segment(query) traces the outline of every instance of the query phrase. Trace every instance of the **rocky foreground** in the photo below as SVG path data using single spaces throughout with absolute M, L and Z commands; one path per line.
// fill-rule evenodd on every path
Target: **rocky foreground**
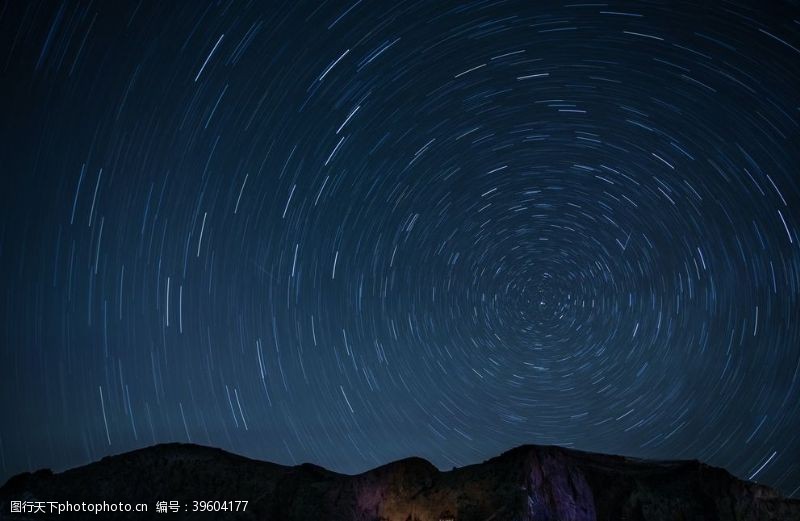
M 783 498 L 771 488 L 735 478 L 726 471 L 694 461 L 651 461 L 582 452 L 549 446 L 522 446 L 480 464 L 442 472 L 425 460 L 410 457 L 354 476 L 340 474 L 309 464 L 292 467 L 253 460 L 208 447 L 183 444 L 163 444 L 111 457 L 57 474 L 47 470 L 13 476 L 0 490 L 0 519 L 214 519 L 286 521 L 440 521 L 587 521 L 591 520 L 664 521 L 763 520 L 800 521 L 800 501 Z M 32 513 L 59 508 L 56 503 L 106 504 L 106 512 Z M 146 503 L 148 512 L 121 512 L 120 503 Z

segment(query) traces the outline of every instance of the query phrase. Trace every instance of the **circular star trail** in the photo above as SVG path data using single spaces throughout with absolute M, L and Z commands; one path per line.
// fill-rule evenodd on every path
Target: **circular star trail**
M 158 2 L 5 2 L 0 9 L 0 193 L 0 318 L 0 462 L 3 476 L 44 466 L 62 468 L 160 441 L 192 441 L 288 464 L 307 461 L 351 473 L 409 455 L 424 456 L 443 469 L 473 463 L 519 444 L 536 443 L 653 458 L 697 458 L 796 495 L 800 486 L 800 193 L 799 176 L 800 11 L 794 3 L 706 3 L 357 2 Z

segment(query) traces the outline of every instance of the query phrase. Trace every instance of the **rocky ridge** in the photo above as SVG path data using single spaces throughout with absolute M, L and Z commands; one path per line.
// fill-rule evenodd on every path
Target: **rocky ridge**
M 308 463 L 292 467 L 254 460 L 209 447 L 183 444 L 164 444 L 104 458 L 92 464 L 58 473 L 45 470 L 13 476 L 0 490 L 0 519 L 42 519 L 41 514 L 11 513 L 11 501 L 46 501 L 147 503 L 149 513 L 131 512 L 78 513 L 43 516 L 61 519 L 214 519 L 284 521 L 438 521 L 445 518 L 460 521 L 588 521 L 598 520 L 657 521 L 719 520 L 756 521 L 800 521 L 800 501 L 785 498 L 769 487 L 737 479 L 724 470 L 695 461 L 653 461 L 582 452 L 553 446 L 521 446 L 484 462 L 443 472 L 421 458 L 404 459 L 353 476 L 336 473 Z M 248 501 L 246 511 L 192 512 L 195 500 Z M 156 501 L 178 501 L 179 512 L 156 513 Z

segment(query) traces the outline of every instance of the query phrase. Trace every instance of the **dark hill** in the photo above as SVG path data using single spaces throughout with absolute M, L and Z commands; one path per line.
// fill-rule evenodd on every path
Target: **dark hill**
M 785 499 L 768 487 L 737 479 L 724 470 L 693 461 L 652 461 L 589 453 L 548 446 L 521 446 L 480 464 L 442 472 L 426 461 L 416 457 L 394 462 L 355 476 L 339 474 L 311 464 L 290 467 L 245 458 L 217 449 L 193 445 L 165 444 L 106 458 L 86 466 L 55 474 L 48 470 L 21 474 L 10 479 L 0 490 L 0 519 L 214 519 L 286 521 L 436 521 L 449 512 L 457 521 L 583 521 L 595 520 L 658 521 L 722 520 L 753 521 L 800 521 L 800 501 Z M 129 512 L 79 513 L 43 516 L 29 513 L 11 514 L 11 501 L 27 501 L 28 509 L 38 501 L 147 503 L 148 513 Z M 248 501 L 246 510 L 237 512 L 192 512 L 195 500 Z M 156 513 L 156 501 L 177 501 L 181 512 Z

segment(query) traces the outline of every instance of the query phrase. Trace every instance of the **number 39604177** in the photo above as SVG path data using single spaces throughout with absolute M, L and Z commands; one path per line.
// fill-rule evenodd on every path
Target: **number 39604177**
M 192 502 L 192 512 L 201 512 L 205 511 L 209 512 L 230 511 L 235 512 L 240 511 L 245 512 L 249 501 L 245 500 L 229 500 L 225 501 L 215 500 L 197 500 Z

